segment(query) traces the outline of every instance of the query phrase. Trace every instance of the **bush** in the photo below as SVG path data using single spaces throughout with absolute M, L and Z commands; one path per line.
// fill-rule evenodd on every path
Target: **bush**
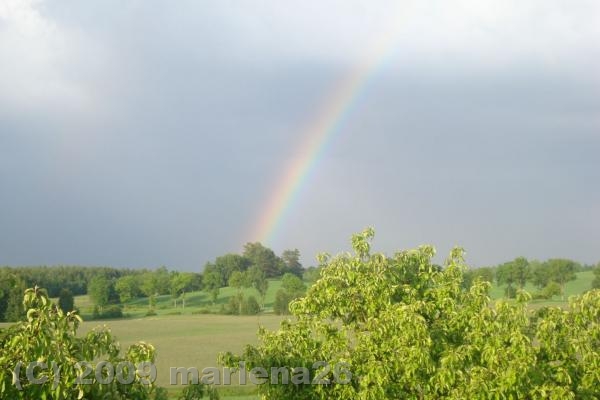
M 211 310 L 205 307 L 203 307 L 193 311 L 190 313 L 194 315 L 201 314 L 210 314 L 212 313 Z
M 103 309 L 103 310 L 100 314 L 100 318 L 107 319 L 109 319 L 122 318 L 123 316 L 122 308 L 118 305 L 111 305 L 107 307 Z
M 126 399 L 145 400 L 151 398 L 154 386 L 145 384 L 145 379 L 135 374 L 131 383 L 121 383 L 117 378 L 104 384 L 80 382 L 81 370 L 75 366 L 78 361 L 91 363 L 92 371 L 96 367 L 95 363 L 101 360 L 117 365 L 121 362 L 128 362 L 138 366 L 142 362 L 155 362 L 155 350 L 153 346 L 142 342 L 131 345 L 125 354 L 121 354 L 120 346 L 107 328 L 97 328 L 82 336 L 77 334 L 77 330 L 82 320 L 75 312 L 64 313 L 59 307 L 50 301 L 45 292 L 36 287 L 25 292 L 24 303 L 27 319 L 0 332 L 0 399 L 104 399 L 109 400 Z M 26 365 L 35 360 L 44 362 L 48 367 L 44 372 L 47 379 L 45 383 L 33 382 L 27 376 L 27 368 L 18 366 L 20 362 Z M 52 364 L 60 367 L 59 373 L 52 369 Z M 35 372 L 40 372 L 44 367 L 40 365 Z M 12 376 L 16 373 L 16 381 Z
M 274 313 L 278 315 L 290 315 L 289 305 L 291 301 L 300 298 L 304 296 L 304 292 L 290 292 L 281 288 L 276 294 L 274 303 L 273 308 Z
M 241 309 L 241 313 L 244 315 L 254 315 L 258 314 L 261 310 L 261 308 L 257 300 L 254 296 L 249 296 L 243 300 Z
M 156 316 L 157 314 L 155 310 L 151 309 L 147 311 L 145 315 L 147 317 L 152 316 Z
M 75 310 L 74 309 L 74 301 L 73 294 L 69 289 L 65 288 L 63 288 L 60 292 L 58 301 L 58 305 L 64 313 Z
M 512 299 L 516 297 L 517 293 L 517 289 L 511 285 L 508 285 L 505 289 L 504 293 L 505 293 L 506 298 Z
M 178 400 L 195 400 L 202 399 L 206 395 L 209 400 L 219 400 L 219 396 L 217 391 L 213 388 L 207 385 L 200 383 L 196 384 L 191 384 L 185 387 L 178 398 Z
M 239 315 L 241 312 L 241 308 L 243 300 L 243 296 L 240 294 L 230 297 L 230 298 L 226 308 L 225 306 L 224 314 L 229 315 Z
M 283 289 L 279 289 L 276 294 L 273 306 L 273 310 L 275 314 L 280 315 L 286 315 L 290 314 L 289 308 L 289 304 L 292 299 L 292 295 Z

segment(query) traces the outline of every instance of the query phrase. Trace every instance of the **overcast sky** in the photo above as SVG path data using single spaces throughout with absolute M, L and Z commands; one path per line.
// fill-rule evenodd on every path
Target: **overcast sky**
M 372 225 L 376 230 L 375 249 L 388 253 L 426 243 L 435 245 L 442 260 L 454 244 L 466 248 L 468 263 L 477 266 L 495 264 L 520 256 L 531 258 L 567 257 L 591 264 L 600 261 L 600 3 L 596 1 L 280 1 L 96 1 L 0 0 L 0 265 L 73 264 L 171 268 L 198 271 L 205 262 L 227 252 L 240 252 L 286 165 L 301 146 L 307 129 L 340 81 L 381 42 L 391 43 L 389 51 L 370 77 L 329 148 L 323 154 L 269 246 L 278 253 L 287 248 L 299 248 L 305 265 L 313 264 L 315 253 L 348 251 L 350 234 Z

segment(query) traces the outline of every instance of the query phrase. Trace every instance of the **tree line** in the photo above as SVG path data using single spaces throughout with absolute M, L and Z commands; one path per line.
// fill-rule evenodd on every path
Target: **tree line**
M 284 250 L 279 256 L 271 249 L 259 243 L 246 243 L 242 253 L 226 253 L 205 264 L 202 272 L 182 272 L 168 269 L 163 266 L 153 270 L 124 268 L 73 266 L 54 266 L 0 267 L 0 321 L 17 321 L 23 317 L 22 296 L 26 287 L 44 287 L 50 297 L 59 298 L 59 303 L 65 312 L 74 309 L 73 296 L 88 294 L 97 307 L 94 315 L 98 317 L 117 317 L 122 314 L 119 305 L 141 298 L 148 298 L 149 308 L 153 309 L 157 296 L 171 295 L 175 307 L 180 306 L 185 307 L 185 297 L 188 292 L 204 290 L 215 303 L 222 287 L 230 286 L 238 289 L 237 297 L 231 299 L 227 312 L 234 314 L 248 312 L 252 313 L 263 308 L 270 279 L 280 279 L 285 276 L 286 283 L 276 294 L 274 311 L 279 314 L 288 314 L 288 303 L 306 292 L 306 283 L 314 282 L 320 275 L 320 268 L 310 267 L 305 269 L 300 262 L 300 252 L 296 249 Z M 595 270 L 595 277 L 591 284 L 592 289 L 600 287 L 600 265 L 583 265 L 570 259 L 556 258 L 540 261 L 519 257 L 496 266 L 471 269 L 465 272 L 462 285 L 469 288 L 477 278 L 504 286 L 506 297 L 514 298 L 518 289 L 522 289 L 529 282 L 538 290 L 533 293 L 534 298 L 549 298 L 559 295 L 564 296 L 565 284 L 576 278 L 577 271 Z M 255 287 L 260 300 L 244 298 L 241 288 Z
M 121 312 L 119 305 L 140 298 L 148 298 L 150 310 L 154 306 L 157 296 L 171 295 L 175 306 L 185 306 L 185 294 L 192 291 L 206 290 L 215 302 L 221 288 L 226 286 L 239 287 L 254 287 L 258 292 L 263 306 L 269 279 L 280 278 L 287 274 L 301 278 L 305 271 L 300 261 L 300 252 L 296 249 L 286 250 L 279 256 L 271 249 L 259 243 L 246 243 L 241 254 L 231 253 L 219 256 L 213 261 L 207 262 L 201 272 L 185 272 L 170 270 L 163 266 L 153 270 L 104 267 L 91 267 L 74 265 L 46 266 L 0 267 L 0 321 L 17 321 L 23 317 L 22 298 L 25 288 L 38 286 L 45 288 L 49 297 L 59 298 L 59 303 L 65 312 L 73 310 L 73 296 L 88 294 L 96 306 L 94 312 L 95 316 L 118 317 Z M 314 274 L 314 269 L 308 273 Z
M 600 288 L 600 262 L 595 265 L 585 265 L 569 259 L 561 258 L 553 258 L 545 261 L 529 260 L 524 257 L 518 257 L 513 260 L 502 263 L 496 266 L 471 269 L 465 272 L 463 284 L 468 289 L 477 278 L 490 282 L 494 282 L 504 287 L 505 296 L 509 298 L 515 298 L 518 289 L 523 289 L 527 283 L 531 283 L 537 291 L 532 294 L 534 298 L 548 299 L 559 295 L 564 299 L 566 283 L 576 279 L 576 273 L 581 271 L 592 270 L 595 276 L 590 288 Z

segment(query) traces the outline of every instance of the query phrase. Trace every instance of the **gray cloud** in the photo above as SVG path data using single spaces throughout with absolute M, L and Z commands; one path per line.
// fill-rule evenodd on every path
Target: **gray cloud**
M 349 234 L 368 225 L 376 226 L 379 249 L 387 252 L 429 241 L 445 252 L 455 243 L 465 246 L 474 264 L 496 263 L 518 255 L 540 258 L 563 256 L 593 263 L 600 259 L 594 240 L 600 233 L 599 153 L 599 30 L 594 22 L 600 10 L 594 2 L 456 2 L 451 5 L 433 2 L 301 2 L 292 7 L 278 2 L 59 2 L 3 1 L 0 5 L 0 60 L 0 126 L 0 224 L 0 264 L 76 263 L 139 266 L 165 265 L 193 270 L 220 253 L 240 250 L 288 159 L 296 156 L 305 130 L 340 79 L 382 42 L 392 49 L 369 82 L 280 227 L 272 245 L 276 251 L 298 246 L 309 264 L 316 252 L 346 249 Z

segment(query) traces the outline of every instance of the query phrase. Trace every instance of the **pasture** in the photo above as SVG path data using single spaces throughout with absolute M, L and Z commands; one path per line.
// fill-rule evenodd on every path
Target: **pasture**
M 171 386 L 169 371 L 170 367 L 195 367 L 200 371 L 207 367 L 219 367 L 216 361 L 219 352 L 228 350 L 236 352 L 241 352 L 245 345 L 257 343 L 257 331 L 260 325 L 270 329 L 276 329 L 283 317 L 272 315 L 244 316 L 209 315 L 164 315 L 153 317 L 139 318 L 105 321 L 85 321 L 80 329 L 80 333 L 84 334 L 98 325 L 106 324 L 117 338 L 124 349 L 134 342 L 143 341 L 153 344 L 157 351 L 156 367 L 158 372 L 156 383 L 174 392 L 181 389 L 181 385 Z M 244 388 L 222 388 L 222 392 L 238 393 L 253 392 L 252 385 Z M 232 386 L 237 386 L 238 378 L 235 374 L 232 379 Z

